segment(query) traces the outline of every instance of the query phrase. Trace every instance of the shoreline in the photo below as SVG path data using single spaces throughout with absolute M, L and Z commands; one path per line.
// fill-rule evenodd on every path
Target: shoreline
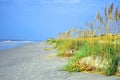
M 22 41 L 18 40 L 20 41 L 14 40 L 6 40 L 4 41 L 0 41 L 0 52 L 2 50 L 6 50 L 15 48 L 21 46 L 23 46 L 29 44 L 38 43 L 35 41 Z M 39 42 L 40 42 L 40 41 L 39 40 Z
M 38 42 L 36 43 L 28 44 L 21 46 L 16 47 L 8 50 L 4 50 L 0 51 L 0 80 L 34 80 L 94 80 L 120 80 L 120 77 L 116 76 L 107 76 L 96 74 L 88 73 L 78 72 L 74 72 L 70 73 L 62 70 L 62 69 L 65 64 L 66 66 L 67 60 L 66 58 L 55 57 L 57 56 L 53 55 L 57 53 L 57 50 L 46 50 L 44 49 L 49 48 L 52 46 L 48 46 L 45 42 Z

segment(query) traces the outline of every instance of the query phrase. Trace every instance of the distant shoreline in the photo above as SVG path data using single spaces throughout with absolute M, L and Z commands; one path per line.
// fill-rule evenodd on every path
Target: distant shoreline
M 0 40 L 0 50 L 4 50 L 11 49 L 16 47 L 25 45 L 33 43 L 36 43 L 36 41 L 29 41 L 23 40 L 25 41 L 21 40 L 23 41 L 19 40 Z

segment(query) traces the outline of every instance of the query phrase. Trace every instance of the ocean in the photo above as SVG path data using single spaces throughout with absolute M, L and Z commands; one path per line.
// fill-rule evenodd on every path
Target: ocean
M 21 40 L 23 41 L 17 40 L 0 40 L 0 50 L 4 50 L 14 48 L 18 46 L 22 46 L 22 45 L 34 43 L 36 41 L 25 41 Z

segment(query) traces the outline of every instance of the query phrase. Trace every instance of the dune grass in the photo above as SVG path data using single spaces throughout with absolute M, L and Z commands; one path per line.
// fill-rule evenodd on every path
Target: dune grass
M 120 24 L 119 26 L 120 20 L 120 13 L 117 6 L 115 9 L 113 2 L 108 9 L 105 6 L 104 11 L 104 16 L 101 16 L 98 12 L 93 23 L 90 23 L 86 22 L 87 30 L 78 29 L 71 29 L 66 32 L 62 33 L 59 34 L 59 38 L 55 39 L 50 39 L 49 42 L 55 44 L 54 47 L 58 49 L 58 56 L 67 57 L 71 57 L 64 69 L 71 72 L 72 71 L 78 71 L 76 72 L 85 71 L 94 71 L 101 72 L 109 76 L 109 75 L 120 74 L 120 37 L 119 30 Z

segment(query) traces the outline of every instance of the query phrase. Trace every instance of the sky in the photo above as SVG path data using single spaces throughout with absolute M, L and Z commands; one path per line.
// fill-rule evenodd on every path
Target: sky
M 63 32 L 69 29 L 74 28 L 80 28 L 82 25 L 82 28 L 85 28 L 85 25 L 86 21 L 91 22 L 93 21 L 97 11 L 102 12 L 106 4 L 108 6 L 113 2 L 117 4 L 120 1 L 118 0 L 0 0 L 0 39 L 25 40 L 45 40 L 52 37 L 56 37 L 58 33 Z

